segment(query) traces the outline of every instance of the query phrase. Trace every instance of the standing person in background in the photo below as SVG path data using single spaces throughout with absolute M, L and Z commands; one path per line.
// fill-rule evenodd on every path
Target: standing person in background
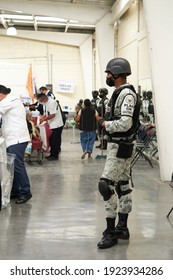
M 99 103 L 100 99 L 99 96 L 98 98 L 99 92 L 97 90 L 93 90 L 95 91 L 92 91 L 92 95 L 91 104 L 94 109 L 97 110 L 97 107 Z
M 95 91 L 92 91 L 92 96 L 93 98 L 91 100 L 91 105 L 96 111 L 97 109 L 97 107 L 99 103 L 100 99 L 99 96 L 98 98 L 99 92 L 97 90 L 93 90 Z M 98 139 L 98 125 L 97 127 L 96 136 L 95 141 L 99 140 Z
M 130 236 L 127 224 L 128 216 L 132 209 L 132 199 L 131 194 L 132 190 L 129 183 L 130 179 L 130 174 L 132 155 L 135 148 L 134 141 L 135 143 L 135 132 L 139 117 L 141 101 L 133 86 L 127 83 L 127 76 L 131 74 L 131 68 L 129 62 L 123 58 L 116 58 L 109 61 L 106 68 L 106 82 L 108 86 L 115 88 L 109 103 L 107 118 L 100 121 L 100 125 L 104 128 L 109 140 L 108 141 L 108 153 L 104 169 L 98 185 L 100 194 L 102 195 L 104 201 L 106 213 L 106 219 L 107 227 L 103 234 L 103 236 L 98 244 L 97 243 L 98 248 L 103 249 L 111 247 L 118 243 L 118 239 L 124 239 L 128 240 Z M 118 222 L 115 228 L 115 221 L 118 213 Z M 120 200 L 118 204 L 117 198 Z
M 97 106 L 97 110 L 100 118 L 104 118 L 106 110 L 107 105 L 109 101 L 109 99 L 107 98 L 108 92 L 109 91 L 105 88 L 100 88 L 99 90 L 99 94 L 100 100 Z M 102 130 L 99 126 L 98 129 L 98 133 L 100 141 L 100 144 L 95 148 L 98 148 L 106 150 L 107 148 L 107 137 L 105 135 L 104 130 Z
M 77 116 L 79 112 L 83 107 L 83 99 L 78 100 L 80 101 L 75 105 L 75 114 L 74 115 L 75 127 L 78 128 L 78 125 L 76 121 Z
M 51 98 L 56 99 L 55 96 L 52 91 L 48 90 L 45 86 L 43 86 L 39 88 L 40 93 L 44 93 L 44 94 L 48 96 L 46 97 L 53 97 Z
M 39 93 L 41 94 L 37 94 L 37 98 L 40 104 L 41 103 L 44 107 L 45 105 L 45 113 L 44 115 L 40 117 L 40 124 L 45 121 L 48 122 L 50 128 L 52 132 L 49 142 L 50 144 L 50 155 L 47 157 L 46 157 L 48 161 L 58 160 L 61 147 L 61 138 L 63 127 L 64 126 L 62 117 L 61 112 L 56 100 L 46 97 L 48 96 L 43 93 Z
M 155 122 L 154 113 L 154 107 L 153 98 L 152 100 L 153 95 L 152 91 L 147 91 L 147 96 L 149 104 L 148 107 L 149 120 L 147 121 L 151 121 L 149 122 L 154 123 Z
M 84 108 L 80 110 L 76 119 L 77 122 L 79 122 L 80 137 L 81 145 L 83 150 L 83 154 L 81 158 L 82 159 L 84 159 L 87 154 L 90 159 L 93 149 L 94 143 L 96 136 L 96 123 L 99 119 L 99 117 L 97 111 L 91 106 L 91 102 L 89 99 L 85 99 L 84 102 Z
M 78 100 L 80 101 L 75 105 L 75 111 L 74 120 L 76 118 L 79 112 L 83 107 L 83 99 Z
M 149 105 L 149 101 L 147 96 L 147 92 L 145 91 L 143 91 L 142 96 L 142 109 L 143 117 L 143 121 L 146 122 L 148 121 L 148 116 L 149 112 L 148 109 Z
M 7 153 L 15 154 L 14 167 L 14 177 L 12 187 L 11 198 L 17 198 L 16 204 L 26 203 L 32 196 L 30 189 L 30 184 L 29 180 L 24 163 L 24 158 L 25 150 L 30 139 L 26 119 L 26 114 L 25 109 L 22 103 L 16 96 L 11 93 L 11 89 L 7 88 L 0 84 L 0 114 L 2 117 L 2 133 L 5 140 L 6 149 Z

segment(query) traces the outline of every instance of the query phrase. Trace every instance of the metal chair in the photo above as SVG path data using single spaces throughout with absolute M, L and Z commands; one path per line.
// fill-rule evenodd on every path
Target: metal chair
M 141 125 L 139 129 L 137 134 L 136 145 L 136 150 L 133 158 L 131 163 L 131 167 L 133 167 L 139 158 L 139 157 L 143 157 L 150 165 L 152 168 L 153 166 L 153 165 L 149 155 L 146 151 L 149 147 L 152 141 L 156 136 L 156 132 L 155 125 L 151 124 L 147 124 L 149 125 Z

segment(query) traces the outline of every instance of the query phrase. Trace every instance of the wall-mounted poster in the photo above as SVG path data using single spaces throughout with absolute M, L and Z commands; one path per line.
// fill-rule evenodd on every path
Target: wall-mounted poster
M 57 85 L 57 92 L 62 93 L 74 93 L 74 81 L 70 80 L 58 80 Z

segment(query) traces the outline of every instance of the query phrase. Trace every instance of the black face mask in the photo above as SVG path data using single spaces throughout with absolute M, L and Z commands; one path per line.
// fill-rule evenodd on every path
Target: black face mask
M 116 86 L 114 84 L 114 80 L 111 78 L 106 78 L 106 84 L 111 87 Z
M 98 95 L 96 94 L 97 95 L 93 94 L 93 98 L 96 99 Z

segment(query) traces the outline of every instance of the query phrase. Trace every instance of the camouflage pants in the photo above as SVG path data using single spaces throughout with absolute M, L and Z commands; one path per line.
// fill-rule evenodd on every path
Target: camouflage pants
M 114 190 L 115 192 L 110 198 L 109 200 L 105 201 L 106 217 L 113 218 L 117 216 L 117 212 L 128 214 L 132 209 L 132 200 L 131 193 L 126 194 L 121 196 L 119 200 L 115 190 L 116 183 L 117 185 L 118 181 L 129 181 L 130 177 L 130 169 L 132 157 L 127 159 L 119 158 L 116 157 L 117 152 L 118 148 L 118 144 L 114 143 L 109 143 L 108 146 L 108 153 L 103 173 L 102 174 L 102 178 L 105 178 L 114 182 L 115 182 L 114 186 L 110 185 L 109 186 L 110 190 Z M 120 186 L 121 191 L 128 191 L 130 188 L 129 182 L 128 184 L 122 185 Z

